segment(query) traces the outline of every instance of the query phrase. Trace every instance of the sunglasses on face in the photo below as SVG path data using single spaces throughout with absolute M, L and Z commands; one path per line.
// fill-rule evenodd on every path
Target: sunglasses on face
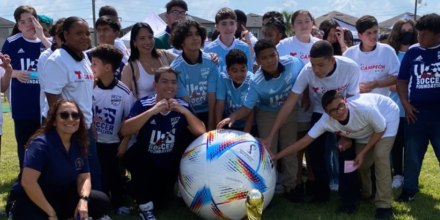
M 59 115 L 61 119 L 66 120 L 70 118 L 73 120 L 79 120 L 79 113 L 77 112 L 71 112 L 63 111 L 65 112 L 61 112 L 57 114 Z

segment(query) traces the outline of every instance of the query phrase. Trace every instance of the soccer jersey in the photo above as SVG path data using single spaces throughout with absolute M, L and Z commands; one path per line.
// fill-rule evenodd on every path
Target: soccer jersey
M 402 61 L 398 77 L 399 80 L 409 80 L 408 91 L 408 98 L 410 103 L 417 109 L 424 109 L 440 111 L 440 102 L 438 101 L 440 96 L 440 44 L 430 48 L 422 48 L 418 43 L 409 49 L 405 55 Z
M 218 66 L 212 61 L 210 55 L 201 51 L 197 64 L 190 64 L 184 57 L 184 53 L 180 55 L 171 63 L 171 67 L 178 72 L 178 81 L 177 92 L 176 97 L 180 98 L 183 97 L 189 97 L 190 103 L 196 113 L 208 112 L 208 93 L 216 93 L 216 87 L 217 79 L 219 76 Z
M 84 52 L 84 58 L 80 61 L 76 61 L 63 47 L 54 51 L 52 55 L 48 59 L 41 74 L 45 78 L 44 83 L 44 91 L 47 93 L 61 96 L 61 98 L 75 101 L 83 112 L 85 117 L 85 121 L 88 128 L 90 128 L 92 123 L 92 100 L 94 77 L 91 68 L 91 63 Z
M 12 116 L 15 120 L 41 120 L 40 107 L 40 88 L 38 76 L 38 70 L 37 66 L 40 53 L 46 49 L 43 44 L 39 39 L 33 40 L 25 39 L 20 32 L 6 39 L 1 52 L 10 56 L 11 60 L 11 64 L 14 70 L 28 71 L 30 75 L 30 79 L 25 83 L 20 82 L 17 78 L 11 78 L 10 93 L 10 97 Z
M 290 55 L 298 58 L 305 64 L 309 63 L 310 57 L 310 50 L 312 46 L 315 42 L 319 41 L 321 39 L 311 36 L 310 37 L 310 42 L 305 43 L 298 40 L 296 36 L 292 36 L 284 39 L 280 41 L 276 47 L 278 52 L 280 56 Z
M 252 75 L 254 74 L 248 71 L 246 77 L 243 83 L 239 87 L 235 87 L 234 83 L 227 73 L 221 73 L 219 78 L 217 82 L 216 99 L 224 101 L 224 116 L 228 116 L 240 108 L 242 105 L 249 88 Z M 239 127 L 244 127 L 244 120 L 241 120 L 234 123 L 234 126 Z
M 370 82 L 376 80 L 383 80 L 391 76 L 397 76 L 399 68 L 399 63 L 398 59 L 394 50 L 391 46 L 384 44 L 378 42 L 374 50 L 366 52 L 361 51 L 360 45 L 356 45 L 351 47 L 345 51 L 343 55 L 350 58 L 356 62 L 357 62 L 360 68 L 360 78 L 359 82 L 362 83 Z M 374 88 L 371 92 L 389 96 L 390 92 L 389 87 L 384 87 L 380 88 Z
M 332 118 L 326 113 L 322 115 L 321 119 L 309 130 L 308 135 L 313 138 L 317 138 L 326 131 L 333 132 L 339 135 L 353 139 L 360 143 L 366 144 L 374 132 L 381 132 L 385 131 L 382 137 L 392 137 L 396 135 L 399 123 L 399 110 L 397 105 L 389 97 L 372 93 L 364 93 L 348 98 L 347 98 L 349 115 L 348 123 L 344 126 L 338 121 Z
M 255 107 L 262 111 L 272 112 L 276 112 L 280 109 L 287 97 L 289 92 L 296 80 L 299 73 L 303 66 L 303 63 L 297 58 L 289 56 L 285 56 L 279 58 L 279 67 L 280 73 L 278 77 L 274 78 L 266 79 L 267 75 L 261 68 L 257 71 L 251 81 L 249 89 L 244 101 L 243 106 L 249 109 L 253 109 Z
M 299 74 L 298 78 L 291 91 L 297 94 L 302 94 L 304 90 L 308 87 L 309 89 L 309 95 L 311 99 L 311 104 L 313 108 L 313 112 L 321 113 L 321 114 L 325 112 L 322 106 L 321 101 L 322 96 L 329 90 L 337 90 L 345 95 L 355 95 L 359 93 L 359 68 L 357 64 L 352 60 L 348 58 L 339 56 L 334 56 L 336 63 L 336 67 L 333 73 L 329 76 L 322 78 L 317 77 L 313 71 L 311 63 L 306 64 Z
M 184 148 L 187 146 L 179 146 L 179 139 L 184 132 L 184 130 L 187 129 L 188 123 L 184 115 L 175 111 L 169 111 L 167 114 L 159 113 L 150 117 L 148 121 L 143 126 L 139 131 L 137 137 L 137 144 L 147 148 L 148 153 L 158 156 L 157 159 L 172 157 L 177 152 L 182 152 L 182 149 L 177 148 Z M 157 101 L 157 94 L 152 96 L 144 97 L 136 102 L 131 110 L 128 118 L 134 117 L 150 109 L 156 105 Z M 192 112 L 192 111 L 188 104 L 184 100 L 177 99 L 180 105 Z
M 122 121 L 129 115 L 131 107 L 133 106 L 135 99 L 128 87 L 116 78 L 108 87 L 105 87 L 99 80 L 93 90 L 93 110 L 94 122 L 97 134 L 97 143 L 120 143 L 119 133 Z
M 219 71 L 222 72 L 227 72 L 226 67 L 227 69 L 226 62 L 226 56 L 230 50 L 234 49 L 238 49 L 242 51 L 246 54 L 247 60 L 247 64 L 248 70 L 252 70 L 253 68 L 253 60 L 250 54 L 250 52 L 249 45 L 242 41 L 238 39 L 234 39 L 233 43 L 229 47 L 224 44 L 220 39 L 220 37 L 217 38 L 217 39 L 207 45 L 204 49 L 205 52 L 210 53 L 216 53 L 220 61 L 219 64 Z

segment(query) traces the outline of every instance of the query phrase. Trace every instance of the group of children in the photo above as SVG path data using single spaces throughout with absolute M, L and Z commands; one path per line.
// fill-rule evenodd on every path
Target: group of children
M 392 215 L 391 203 L 392 199 L 390 154 L 399 125 L 399 108 L 388 96 L 393 85 L 397 82 L 399 95 L 407 114 L 408 137 L 418 134 L 414 139 L 409 138 L 404 147 L 411 155 L 405 154 L 404 187 L 400 201 L 411 201 L 418 190 L 417 181 L 426 147 L 422 150 L 415 150 L 415 140 L 431 141 L 436 153 L 440 150 L 438 143 L 438 126 L 429 122 L 440 118 L 433 112 L 440 110 L 438 105 L 429 100 L 440 96 L 437 70 L 440 35 L 440 20 L 437 14 L 424 15 L 418 22 L 420 44 L 411 50 L 411 58 L 404 58 L 400 70 L 398 57 L 392 47 L 378 42 L 378 22 L 373 16 L 363 16 L 355 23 L 361 44 L 347 47 L 343 30 L 330 23 L 324 33 L 326 41 L 312 36 L 314 19 L 308 11 L 300 10 L 293 13 L 291 20 L 295 35 L 287 38 L 283 19 L 277 12 L 263 15 L 264 37 L 255 43 L 236 39 L 237 15 L 231 8 L 221 8 L 214 18 L 219 37 L 205 46 L 206 29 L 195 21 L 184 19 L 188 8 L 183 0 L 171 0 L 166 6 L 169 25 L 155 42 L 149 24 L 137 23 L 133 28 L 130 42 L 131 54 L 117 43 L 120 27 L 115 10 L 106 5 L 107 14 L 100 16 L 96 23 L 99 46 L 90 49 L 90 41 L 86 41 L 88 30 L 72 27 L 86 22 L 70 17 L 54 26 L 53 45 L 47 45 L 48 38 L 42 35 L 42 28 L 37 24 L 35 11 L 25 7 L 15 11 L 20 33 L 9 38 L 2 50 L 1 59 L 6 72 L 2 79 L 2 92 L 12 74 L 11 103 L 21 169 L 25 142 L 40 125 L 41 113 L 46 111 L 54 101 L 70 91 L 80 89 L 86 98 L 68 96 L 93 114 L 93 129 L 96 133 L 96 150 L 99 161 L 97 175 L 92 172 L 92 187 L 103 191 L 110 197 L 116 213 L 125 214 L 129 212 L 123 201 L 124 187 L 120 163 L 122 157 L 125 166 L 131 174 L 131 194 L 139 206 L 139 215 L 144 219 L 155 219 L 153 211 L 155 205 L 161 206 L 173 192 L 178 170 L 180 156 L 193 138 L 207 131 L 226 127 L 251 133 L 258 136 L 279 163 L 279 191 L 292 201 L 302 201 L 302 192 L 298 188 L 303 178 L 297 175 L 303 160 L 295 154 L 307 146 L 307 162 L 313 178 L 309 179 L 313 202 L 323 203 L 328 201 L 330 195 L 327 147 L 339 153 L 338 166 L 342 168 L 348 159 L 359 169 L 361 185 L 356 172 L 336 174 L 341 198 L 340 213 L 353 213 L 356 209 L 359 195 L 367 198 L 373 195 L 370 168 L 374 164 L 376 187 L 376 219 L 390 219 Z M 68 53 L 78 63 L 91 66 L 78 71 L 63 59 L 61 53 Z M 57 68 L 66 68 L 77 78 L 50 75 Z M 72 50 L 72 41 L 81 43 L 85 53 Z M 48 106 L 40 98 L 40 89 L 46 93 Z M 32 57 L 23 56 L 22 49 L 36 53 Z M 428 137 L 421 134 L 428 128 L 433 128 Z M 19 100 L 25 92 L 30 103 Z M 76 84 L 85 81 L 90 77 L 94 79 L 93 83 Z M 31 72 L 38 72 L 39 77 L 33 80 Z M 22 114 L 30 108 L 35 114 Z M 44 47 L 48 48 L 46 55 L 40 54 Z M 66 87 L 60 87 L 59 83 L 65 81 Z M 77 36 L 67 32 L 76 30 Z M 26 41 L 33 38 L 35 44 Z

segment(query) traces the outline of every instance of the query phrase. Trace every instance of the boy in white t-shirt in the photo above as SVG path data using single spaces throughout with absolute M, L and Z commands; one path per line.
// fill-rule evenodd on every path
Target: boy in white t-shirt
M 330 90 L 323 95 L 322 100 L 322 106 L 325 110 L 325 114 L 321 118 L 310 130 L 307 135 L 275 156 L 275 160 L 282 158 L 306 147 L 315 139 L 325 132 L 333 132 L 340 136 L 355 139 L 355 145 L 357 154 L 353 164 L 355 169 L 359 168 L 359 172 L 362 180 L 362 194 L 365 196 L 370 196 L 372 192 L 370 167 L 375 164 L 376 185 L 377 189 L 375 198 L 376 212 L 375 219 L 390 219 L 392 216 L 391 204 L 392 200 L 392 194 L 390 164 L 390 152 L 393 145 L 399 122 L 399 107 L 388 97 L 376 94 L 361 94 L 345 99 L 343 95 L 335 90 Z M 358 189 L 354 182 L 350 187 L 341 192 L 342 208 L 345 208 L 344 203 L 349 201 L 355 206 L 357 202 L 356 198 Z M 339 146 L 341 152 L 352 146 Z M 340 210 L 344 212 L 352 213 L 354 210 Z
M 378 21 L 372 16 L 367 15 L 357 19 L 356 26 L 361 43 L 357 45 L 350 47 L 343 55 L 352 59 L 358 63 L 361 72 L 360 79 L 360 92 L 362 93 L 371 92 L 389 96 L 390 93 L 389 86 L 396 84 L 397 76 L 400 64 L 397 56 L 394 50 L 391 46 L 384 44 L 378 42 Z

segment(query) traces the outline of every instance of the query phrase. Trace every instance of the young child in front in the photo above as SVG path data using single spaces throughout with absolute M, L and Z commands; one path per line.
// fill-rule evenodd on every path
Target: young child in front
M 242 106 L 249 87 L 251 78 L 253 74 L 248 71 L 246 54 L 242 51 L 238 49 L 231 49 L 226 56 L 226 67 L 227 72 L 222 72 L 217 82 L 216 95 L 216 110 L 215 115 L 216 125 L 224 116 L 228 116 Z M 232 129 L 240 130 L 246 132 L 251 133 L 253 118 L 253 112 L 246 119 L 235 122 Z
M 129 137 L 120 138 L 119 132 L 123 121 L 128 115 L 134 103 L 135 99 L 129 89 L 120 81 L 115 77 L 114 72 L 121 61 L 123 54 L 117 49 L 113 45 L 103 44 L 91 51 L 92 61 L 92 70 L 96 80 L 96 83 L 93 90 L 93 113 L 97 136 L 97 150 L 102 172 L 102 189 L 111 199 L 112 204 L 117 214 L 129 214 L 129 209 L 123 206 L 122 195 L 122 187 L 123 185 L 119 167 L 119 158 L 123 156 L 127 149 L 128 141 Z

